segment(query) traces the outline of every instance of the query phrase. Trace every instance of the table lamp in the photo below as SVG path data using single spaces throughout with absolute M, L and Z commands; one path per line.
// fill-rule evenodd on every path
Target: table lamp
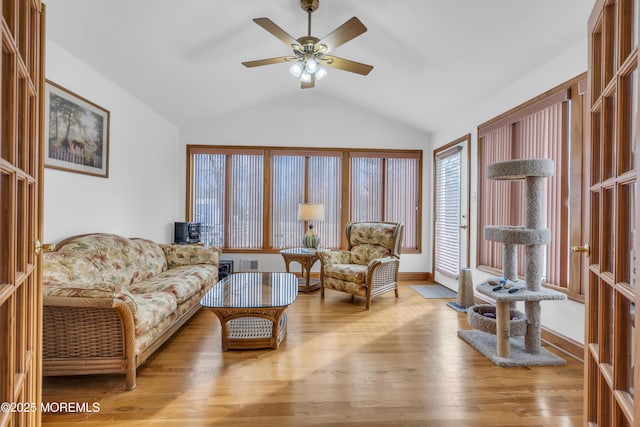
M 309 221 L 324 221 L 324 204 L 300 203 L 298 211 L 298 219 L 306 222 Z M 309 223 L 309 228 L 303 239 L 303 245 L 307 248 L 317 248 L 319 243 L 319 237 L 313 230 L 313 225 Z

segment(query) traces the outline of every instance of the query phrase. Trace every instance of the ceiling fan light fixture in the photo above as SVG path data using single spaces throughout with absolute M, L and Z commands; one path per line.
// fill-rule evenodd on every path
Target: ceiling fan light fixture
M 327 72 L 325 68 L 319 65 L 318 65 L 317 69 L 315 73 L 316 77 L 317 80 L 321 80 L 323 78 L 327 75 Z
M 297 78 L 299 78 L 301 75 L 304 67 L 303 66 L 299 61 L 297 61 L 290 67 L 290 71 L 293 76 Z
M 301 89 L 314 88 L 316 80 L 324 78 L 327 74 L 325 67 L 330 67 L 357 74 L 368 75 L 373 66 L 326 54 L 367 31 L 366 26 L 356 17 L 351 18 L 321 39 L 311 35 L 311 15 L 319 7 L 319 0 L 299 0 L 302 8 L 307 14 L 307 35 L 295 39 L 267 17 L 254 18 L 253 21 L 267 31 L 290 47 L 293 51 L 293 55 L 283 56 L 253 61 L 241 62 L 244 66 L 249 68 L 285 62 L 294 61 L 289 69 L 291 74 L 301 81 Z
M 311 78 L 312 74 L 305 70 L 303 71 L 302 72 L 300 78 L 301 81 L 307 83 L 311 82 Z
M 318 64 L 315 59 L 311 58 L 307 59 L 305 66 L 306 71 L 312 74 L 315 73 L 318 67 Z

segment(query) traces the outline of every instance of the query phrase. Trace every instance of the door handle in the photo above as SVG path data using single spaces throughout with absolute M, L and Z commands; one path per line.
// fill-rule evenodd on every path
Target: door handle
M 589 246 L 588 244 L 584 244 L 581 246 L 570 246 L 570 251 L 573 253 L 583 253 L 587 256 L 589 256 L 590 250 Z
M 461 224 L 460 227 L 461 229 L 465 229 L 469 226 L 462 224 Z
M 35 254 L 38 255 L 43 251 L 54 251 L 56 247 L 56 244 L 43 244 L 37 239 L 36 238 L 35 245 Z

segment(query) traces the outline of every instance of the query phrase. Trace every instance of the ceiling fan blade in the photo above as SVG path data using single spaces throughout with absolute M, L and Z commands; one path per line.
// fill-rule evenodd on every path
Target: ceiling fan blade
M 272 34 L 290 47 L 295 45 L 299 45 L 298 41 L 290 35 L 280 27 L 268 18 L 265 17 L 261 18 L 257 18 L 253 19 L 254 22 Z
M 357 73 L 363 75 L 368 75 L 370 71 L 374 68 L 373 66 L 349 60 L 333 56 L 326 55 L 321 59 L 328 59 L 328 61 L 322 61 L 322 64 L 331 67 L 339 69 L 350 72 Z
M 315 74 L 311 74 L 311 80 L 308 82 L 301 81 L 301 89 L 305 89 L 312 88 L 315 86 L 315 82 L 316 78 L 315 79 Z
M 242 62 L 243 65 L 248 68 L 273 64 L 285 62 L 295 59 L 295 57 L 289 56 L 283 56 L 281 57 L 277 57 L 259 60 Z
M 316 43 L 316 46 L 320 45 L 324 45 L 327 49 L 322 52 L 325 53 L 331 51 L 367 31 L 366 27 L 357 17 L 353 17 L 339 27 Z

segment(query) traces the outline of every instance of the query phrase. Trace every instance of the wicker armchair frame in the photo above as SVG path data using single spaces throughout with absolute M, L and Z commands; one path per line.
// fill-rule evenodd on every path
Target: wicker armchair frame
M 379 222 L 383 224 L 395 225 L 393 240 L 393 246 L 391 249 L 389 257 L 374 259 L 369 262 L 365 279 L 366 290 L 365 297 L 365 309 L 369 311 L 371 304 L 372 297 L 394 290 L 396 299 L 398 296 L 398 276 L 400 252 L 401 248 L 404 227 L 404 223 Z M 324 299 L 325 293 L 324 275 L 325 261 L 325 257 L 320 256 L 321 266 L 320 278 L 321 288 L 321 299 Z M 353 227 L 358 222 L 350 222 L 345 227 L 345 233 L 347 237 L 348 247 L 349 251 L 355 246 L 351 244 L 351 231 Z M 352 293 L 351 301 L 355 302 L 355 295 Z

